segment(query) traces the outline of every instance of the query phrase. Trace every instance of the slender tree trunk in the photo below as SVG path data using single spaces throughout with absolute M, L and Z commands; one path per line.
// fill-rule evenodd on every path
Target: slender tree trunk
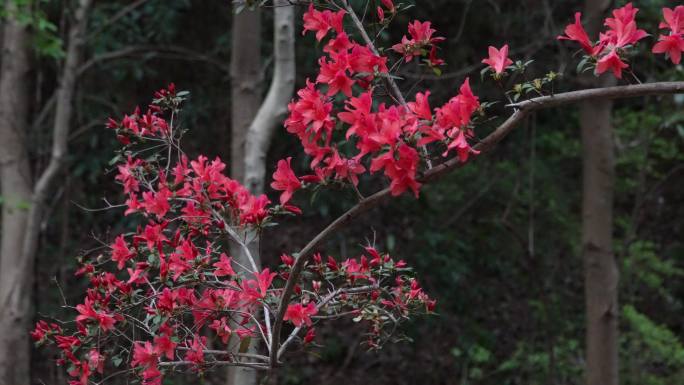
M 13 290 L 19 267 L 31 193 L 31 179 L 29 162 L 24 140 L 27 129 L 30 80 L 29 36 L 25 27 L 16 21 L 16 13 L 21 12 L 14 7 L 14 2 L 6 2 L 7 16 L 4 23 L 2 63 L 0 85 L 0 178 L 2 202 L 2 223 L 0 244 L 0 384 L 29 384 L 30 347 L 26 331 L 26 327 L 30 305 L 30 296 Z
M 281 124 L 287 112 L 287 105 L 291 98 L 294 91 L 295 67 L 295 41 L 294 32 L 295 18 L 294 7 L 285 0 L 275 0 L 274 5 L 274 72 L 268 92 L 256 115 L 252 117 L 244 134 L 244 147 L 241 162 L 242 181 L 252 194 L 257 195 L 263 193 L 265 181 L 266 167 L 266 156 L 274 132 Z M 235 367 L 229 370 L 229 385 L 254 385 L 257 381 L 257 372 L 248 369 Z M 248 239 L 252 239 L 252 252 L 257 264 L 261 264 L 258 249 L 258 239 L 252 234 L 242 234 Z M 244 261 L 245 257 L 244 253 L 239 253 L 241 261 L 244 265 L 249 266 L 248 261 Z M 250 347 L 251 352 L 256 352 L 256 347 L 254 343 Z M 233 163 L 237 162 L 236 155 L 232 155 Z M 236 97 L 234 84 L 233 89 L 233 99 Z M 237 139 L 234 135 L 233 140 Z
M 261 29 L 261 12 L 258 7 L 253 10 L 246 9 L 233 17 L 232 34 L 231 62 L 230 66 L 231 78 L 231 176 L 238 181 L 244 181 L 244 166 L 245 144 L 247 131 L 258 110 L 262 100 Z
M 619 275 L 612 246 L 613 240 L 614 151 L 612 121 L 611 117 L 613 102 L 608 100 L 585 102 L 580 105 L 580 121 L 583 152 L 582 250 L 585 278 L 586 333 L 586 385 L 618 385 L 618 283 Z M 593 1 L 588 0 L 585 9 L 589 21 L 588 30 L 590 36 L 598 36 L 604 14 L 611 2 L 606 0 Z M 607 86 L 616 84 L 611 76 L 593 80 L 592 86 Z
M 281 126 L 287 113 L 287 106 L 293 95 L 296 69 L 295 56 L 295 38 L 294 34 L 295 16 L 294 7 L 289 5 L 288 0 L 274 0 L 274 53 L 275 69 L 268 93 L 257 114 L 247 131 L 245 161 L 245 184 L 253 194 L 263 193 L 266 173 L 266 157 L 275 130 Z
M 231 176 L 235 179 L 244 183 L 244 168 L 245 146 L 247 131 L 259 108 L 262 96 L 261 31 L 261 11 L 257 6 L 254 10 L 246 9 L 234 15 L 232 25 L 232 41 L 230 70 L 231 74 Z M 244 368 L 228 367 L 227 385 L 256 385 L 257 380 L 256 373 Z M 238 245 L 231 244 L 231 255 L 243 266 L 251 266 L 246 256 Z M 249 348 L 249 353 L 256 353 L 256 346 L 253 342 Z M 258 259 L 258 250 L 252 248 L 252 254 Z M 248 235 L 240 233 L 244 238 Z
M 33 271 L 40 232 L 46 201 L 49 197 L 52 186 L 63 166 L 67 153 L 68 136 L 72 114 L 72 105 L 76 84 L 77 72 L 81 62 L 81 49 L 83 45 L 87 23 L 87 16 L 92 0 L 79 0 L 68 36 L 68 43 L 62 72 L 56 93 L 57 99 L 55 118 L 53 126 L 53 139 L 50 162 L 45 170 L 40 176 L 33 190 L 29 189 L 28 212 L 22 229 L 21 245 L 14 259 L 12 267 L 7 269 L 7 276 L 4 267 L 2 283 L 0 287 L 0 296 L 3 312 L 0 322 L 4 322 L 6 317 L 10 318 L 12 331 L 3 335 L 12 335 L 12 346 L 19 350 L 25 350 L 27 354 L 21 354 L 22 363 L 16 366 L 28 368 L 29 362 L 28 340 L 27 335 L 32 317 L 31 310 L 31 301 L 33 286 Z M 14 380 L 5 383 L 12 384 L 29 384 L 28 369 L 23 377 L 14 376 Z M 27 144 L 22 141 L 15 144 L 18 149 L 25 149 Z M 14 357 L 20 356 L 15 351 L 9 352 Z M 8 362 L 0 357 L 0 362 Z M 3 251 L 3 261 L 5 256 Z

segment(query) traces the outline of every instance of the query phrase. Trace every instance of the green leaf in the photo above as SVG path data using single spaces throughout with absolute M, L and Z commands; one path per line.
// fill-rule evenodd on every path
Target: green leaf
M 588 60 L 589 58 L 585 56 L 578 64 L 576 70 L 578 73 L 582 73 L 584 71 L 586 64 L 587 66 Z
M 112 358 L 112 362 L 115 367 L 119 367 L 123 361 L 123 359 L 119 356 L 115 356 Z
M 247 352 L 248 349 L 251 342 L 251 337 L 247 336 L 241 341 L 238 352 L 240 353 L 244 353 Z

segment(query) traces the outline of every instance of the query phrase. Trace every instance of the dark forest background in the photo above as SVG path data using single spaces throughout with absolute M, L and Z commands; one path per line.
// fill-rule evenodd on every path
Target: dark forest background
M 582 162 L 577 108 L 538 112 L 493 151 L 446 178 L 423 189 L 418 200 L 405 194 L 366 214 L 327 241 L 328 252 L 352 256 L 368 238 L 415 266 L 427 292 L 438 301 L 437 316 L 417 318 L 406 329 L 412 341 L 386 346 L 381 352 L 365 352 L 360 331 L 352 322 L 331 324 L 319 330 L 320 348 L 291 354 L 290 363 L 276 376 L 279 384 L 569 384 L 583 384 L 584 354 L 584 281 L 580 246 Z M 78 77 L 67 165 L 51 194 L 40 237 L 32 302 L 37 316 L 61 317 L 63 298 L 70 304 L 81 302 L 86 282 L 74 277 L 77 256 L 136 223 L 116 211 L 90 211 L 104 205 L 103 198 L 115 203 L 123 202 L 110 165 L 118 142 L 104 126 L 107 116 L 118 117 L 148 103 L 153 92 L 171 82 L 191 94 L 182 118 L 191 131 L 183 140 L 188 153 L 231 158 L 230 76 L 232 5 L 228 0 L 148 0 L 116 19 L 112 19 L 132 1 L 96 1 L 90 13 L 84 50 L 87 60 L 130 48 L 124 55 L 96 60 Z M 682 192 L 684 171 L 684 100 L 681 96 L 620 101 L 613 109 L 616 174 L 614 212 L 614 247 L 620 274 L 620 372 L 622 385 L 684 384 L 684 196 Z M 510 44 L 513 59 L 534 60 L 535 76 L 553 70 L 563 74 L 560 89 L 578 88 L 575 49 L 555 40 L 583 1 L 521 0 L 414 0 L 416 6 L 398 16 L 391 28 L 380 35 L 384 47 L 399 41 L 409 20 L 430 20 L 446 41 L 440 49 L 448 64 L 441 77 L 411 64 L 399 69 L 406 95 L 429 87 L 435 104 L 452 96 L 467 75 L 481 100 L 500 100 L 499 90 L 481 83 L 480 72 L 488 45 Z M 32 54 L 29 136 L 31 168 L 42 169 L 48 161 L 51 139 L 49 97 L 56 86 L 63 53 L 64 25 L 73 4 L 68 0 L 35 2 L 45 26 L 35 25 Z M 355 201 L 353 194 L 329 191 L 319 195 L 312 207 L 307 196 L 296 197 L 305 214 L 265 233 L 261 240 L 263 265 L 277 265 L 280 253 L 294 251 Z M 648 53 L 648 44 L 642 44 L 643 53 L 634 63 L 635 75 L 643 81 L 684 80 L 684 70 Z M 297 25 L 297 88 L 316 73 L 315 62 L 322 52 L 312 35 L 301 36 Z M 31 359 L 32 384 L 67 383 L 50 350 L 35 350 Z M 296 169 L 303 170 L 307 161 L 296 139 L 280 128 L 269 151 L 269 165 L 286 156 L 294 156 Z M 262 9 L 263 92 L 271 77 L 272 15 L 268 8 Z M 640 27 L 655 32 L 662 8 L 678 1 L 637 1 Z M 220 372 L 206 376 L 205 383 L 224 383 Z M 189 384 L 200 380 L 181 376 L 167 384 Z

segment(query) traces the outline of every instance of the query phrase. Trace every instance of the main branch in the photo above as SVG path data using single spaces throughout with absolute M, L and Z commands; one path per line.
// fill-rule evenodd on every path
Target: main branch
M 646 84 L 619 86 L 581 90 L 534 98 L 508 106 L 516 108 L 515 112 L 492 132 L 474 146 L 474 149 L 485 152 L 489 151 L 523 121 L 531 113 L 539 110 L 575 104 L 584 101 L 628 98 L 645 96 L 684 93 L 684 82 L 658 82 Z M 386 198 L 390 196 L 391 190 L 387 188 L 363 199 L 331 223 L 317 235 L 296 254 L 296 259 L 283 292 L 274 322 L 271 342 L 270 363 L 272 368 L 278 364 L 278 349 L 285 311 L 294 291 L 295 286 L 306 264 L 315 249 L 330 235 L 350 222 L 354 218 L 378 205 Z M 420 182 L 425 183 L 438 179 L 453 170 L 463 165 L 457 158 L 453 158 L 431 168 L 420 178 Z

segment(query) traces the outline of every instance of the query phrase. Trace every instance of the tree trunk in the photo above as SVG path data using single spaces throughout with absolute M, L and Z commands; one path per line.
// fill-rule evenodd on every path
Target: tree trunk
M 244 182 L 244 164 L 245 144 L 247 131 L 258 110 L 261 103 L 261 84 L 262 80 L 261 67 L 261 12 L 258 7 L 253 10 L 245 9 L 233 17 L 232 34 L 231 62 L 230 66 L 231 76 L 231 174 L 233 179 Z
M 21 230 L 23 236 L 20 239 L 21 245 L 16 254 L 6 254 L 13 256 L 11 268 L 3 269 L 3 278 L 0 287 L 0 299 L 3 311 L 0 321 L 3 327 L 0 331 L 5 331 L 5 322 L 11 323 L 11 332 L 3 334 L 3 338 L 7 335 L 14 340 L 2 347 L 14 346 L 15 350 L 7 353 L 23 362 L 18 365 L 25 374 L 19 373 L 21 377 L 14 375 L 14 380 L 5 383 L 28 384 L 29 347 L 27 335 L 32 317 L 31 310 L 31 301 L 33 285 L 33 271 L 45 205 L 50 195 L 50 190 L 64 163 L 67 152 L 68 135 L 72 113 L 72 106 L 78 68 L 81 62 L 81 49 L 83 45 L 87 23 L 87 15 L 92 0 L 79 0 L 78 7 L 75 12 L 73 23 L 70 27 L 68 44 L 63 69 L 56 94 L 57 100 L 53 132 L 53 139 L 50 162 L 38 180 L 32 192 L 28 183 L 29 208 Z M 16 142 L 16 148 L 25 150 L 27 144 L 23 140 Z M 0 357 L 0 361 L 4 364 L 9 362 Z M 24 350 L 26 354 L 18 354 L 15 352 Z M 6 257 L 3 251 L 3 263 Z
M 293 95 L 296 69 L 295 58 L 295 39 L 294 35 L 295 17 L 294 7 L 289 5 L 288 0 L 276 0 L 274 8 L 274 53 L 275 69 L 268 93 L 257 114 L 247 131 L 245 161 L 245 186 L 254 194 L 261 194 L 264 189 L 266 170 L 266 157 L 275 130 L 281 126 L 288 111 L 287 106 Z
M 16 21 L 16 13 L 21 11 L 14 8 L 14 2 L 6 2 L 7 16 L 4 20 L 3 47 L 0 87 L 0 178 L 2 202 L 2 225 L 0 239 L 0 384 L 29 384 L 30 347 L 26 327 L 30 305 L 30 297 L 12 290 L 20 261 L 24 233 L 28 219 L 28 206 L 31 195 L 31 177 L 28 156 L 24 145 L 27 128 L 30 80 L 29 37 L 26 28 Z
M 619 275 L 612 247 L 613 236 L 614 152 L 612 122 L 611 120 L 613 101 L 606 100 L 585 102 L 580 105 L 580 120 L 583 152 L 582 250 L 585 278 L 586 333 L 586 385 L 618 385 L 618 283 Z M 588 29 L 590 36 L 598 36 L 604 14 L 611 2 L 606 0 L 594 1 L 586 2 L 585 13 L 589 20 Z M 615 79 L 610 76 L 592 80 L 592 86 L 607 86 L 615 84 Z
M 294 32 L 295 18 L 294 7 L 285 0 L 275 0 L 274 5 L 274 74 L 266 97 L 256 113 L 249 122 L 242 138 L 244 142 L 244 147 L 240 161 L 242 176 L 241 180 L 252 194 L 257 195 L 263 193 L 265 181 L 266 167 L 266 157 L 273 133 L 281 124 L 287 112 L 287 105 L 291 98 L 294 91 L 295 67 L 295 41 Z M 229 370 L 229 385 L 255 385 L 257 381 L 257 373 L 249 369 L 234 367 Z M 253 234 L 240 234 L 253 243 L 249 246 L 256 261 L 260 265 L 258 245 L 259 239 Z M 242 264 L 246 266 L 250 265 L 244 253 L 240 252 L 235 254 Z M 233 84 L 233 99 L 241 97 L 240 89 L 236 89 Z M 251 353 L 256 353 L 256 347 L 253 343 L 249 348 Z M 238 160 L 233 153 L 232 157 L 234 166 Z M 241 138 L 235 136 L 235 127 L 233 141 Z
M 253 9 L 245 9 L 233 16 L 231 59 L 230 69 L 231 73 L 231 158 L 230 165 L 232 178 L 244 183 L 244 169 L 245 147 L 247 131 L 259 108 L 262 96 L 261 31 L 261 10 L 257 7 Z M 256 373 L 245 368 L 229 367 L 227 385 L 256 385 L 257 380 Z M 231 255 L 243 266 L 251 266 L 246 256 L 238 245 L 231 244 Z M 256 353 L 256 347 L 254 343 L 249 346 L 249 353 Z M 253 255 L 258 256 L 257 250 L 253 250 Z M 239 236 L 247 236 L 241 232 Z

